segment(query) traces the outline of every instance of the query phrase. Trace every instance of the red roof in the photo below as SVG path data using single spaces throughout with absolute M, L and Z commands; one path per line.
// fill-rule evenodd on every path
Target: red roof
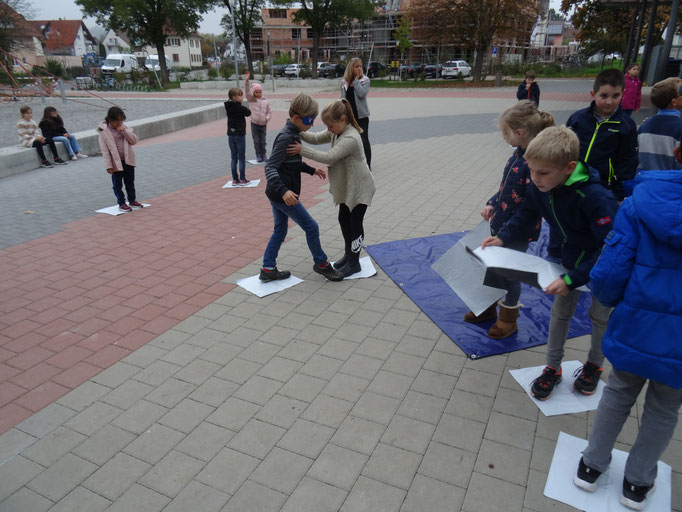
M 0 2 L 0 14 L 12 21 L 14 28 L 10 36 L 14 38 L 35 37 L 41 37 L 41 33 L 28 21 L 21 14 L 17 12 L 4 2 Z
M 82 26 L 85 39 L 95 41 L 82 20 L 58 20 L 28 20 L 42 35 L 43 42 L 47 51 L 53 51 L 73 47 L 79 30 Z

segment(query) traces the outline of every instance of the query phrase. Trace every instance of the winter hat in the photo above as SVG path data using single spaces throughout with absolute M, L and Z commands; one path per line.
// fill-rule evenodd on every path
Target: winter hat
M 252 88 L 254 92 L 257 91 L 262 91 L 262 87 L 261 85 L 256 83 L 257 84 L 253 84 Z

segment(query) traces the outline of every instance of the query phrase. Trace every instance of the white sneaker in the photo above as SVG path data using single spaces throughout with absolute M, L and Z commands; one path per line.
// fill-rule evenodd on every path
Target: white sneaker
M 88 158 L 88 155 L 86 155 L 81 153 L 77 153 L 76 155 L 78 158 L 83 159 Z
M 71 156 L 70 159 L 72 161 L 77 161 L 78 159 L 78 157 L 74 155 L 75 156 Z

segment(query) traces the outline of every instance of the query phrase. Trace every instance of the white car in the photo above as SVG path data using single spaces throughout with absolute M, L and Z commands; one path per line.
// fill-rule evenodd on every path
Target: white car
M 302 64 L 291 64 L 289 65 L 288 65 L 284 72 L 284 76 L 291 78 L 298 77 L 301 71 L 304 67 Z
M 158 55 L 148 55 L 145 61 L 145 68 L 151 71 L 160 71 L 160 65 Z M 171 69 L 171 63 L 169 57 L 165 55 L 166 68 L 169 72 Z
M 452 60 L 454 61 L 449 61 L 444 64 L 441 75 L 444 78 L 450 78 L 448 77 L 456 78 L 460 76 L 464 77 L 471 76 L 472 72 L 471 68 L 467 62 L 462 60 Z

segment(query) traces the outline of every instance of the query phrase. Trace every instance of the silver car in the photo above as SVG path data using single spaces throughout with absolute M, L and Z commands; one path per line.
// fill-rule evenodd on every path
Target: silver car
M 471 76 L 472 72 L 471 68 L 467 62 L 462 60 L 452 60 L 454 61 L 449 61 L 444 64 L 443 67 L 441 76 L 444 78 L 449 78 L 466 77 Z

